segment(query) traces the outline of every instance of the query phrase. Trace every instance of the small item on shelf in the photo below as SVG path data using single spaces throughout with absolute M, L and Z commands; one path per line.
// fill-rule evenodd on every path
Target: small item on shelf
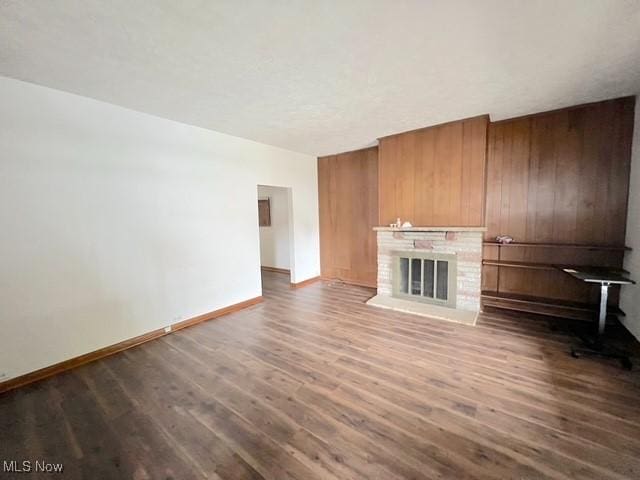
M 508 244 L 513 242 L 514 240 L 513 238 L 507 235 L 501 235 L 496 237 L 496 241 L 499 243 L 504 244 Z
M 401 228 L 402 224 L 400 217 L 398 217 L 396 223 L 395 227 L 397 228 Z
M 410 222 L 406 221 L 402 224 L 402 228 L 411 228 L 413 226 Z

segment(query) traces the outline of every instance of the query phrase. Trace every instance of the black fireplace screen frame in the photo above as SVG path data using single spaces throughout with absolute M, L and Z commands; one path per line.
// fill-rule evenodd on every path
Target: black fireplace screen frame
M 405 299 L 455 308 L 457 292 L 457 256 L 452 254 L 416 251 L 395 251 L 391 253 L 393 258 L 392 279 L 392 296 Z

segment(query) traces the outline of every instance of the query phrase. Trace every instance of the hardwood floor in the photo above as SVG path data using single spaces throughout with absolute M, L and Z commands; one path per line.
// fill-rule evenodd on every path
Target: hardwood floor
M 362 303 L 374 293 L 370 289 L 319 282 L 297 290 L 289 289 L 288 276 L 264 271 L 264 303 L 176 333 L 41 382 L 0 396 L 0 460 L 41 460 L 64 463 L 64 478 L 119 479 L 205 478 L 236 479 L 399 479 L 403 478 L 568 479 L 640 478 L 640 374 L 621 370 L 617 364 L 584 359 L 575 360 L 566 354 L 571 337 L 520 315 L 483 315 L 475 328 L 371 308 Z M 22 474 L 16 478 L 38 478 Z

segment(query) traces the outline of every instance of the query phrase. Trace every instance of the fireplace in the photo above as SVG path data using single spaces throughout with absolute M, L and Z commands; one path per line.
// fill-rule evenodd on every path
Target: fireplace
M 377 295 L 367 302 L 371 305 L 424 316 L 454 321 L 473 325 L 480 309 L 482 249 L 484 227 L 413 227 L 405 228 L 375 227 L 378 247 L 378 270 Z
M 393 265 L 392 281 L 393 285 L 392 294 L 395 297 L 456 308 L 456 285 L 457 270 L 456 255 L 448 254 L 414 251 L 392 251 Z

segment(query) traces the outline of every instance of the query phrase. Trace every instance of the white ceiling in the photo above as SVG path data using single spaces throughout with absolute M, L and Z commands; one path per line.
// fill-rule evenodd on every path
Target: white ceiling
M 318 156 L 372 145 L 377 137 L 488 112 L 494 120 L 640 92 L 640 0 L 487 0 L 447 1 L 307 0 L 217 1 L 207 0 L 0 0 L 0 74 L 79 94 L 159 116 Z

